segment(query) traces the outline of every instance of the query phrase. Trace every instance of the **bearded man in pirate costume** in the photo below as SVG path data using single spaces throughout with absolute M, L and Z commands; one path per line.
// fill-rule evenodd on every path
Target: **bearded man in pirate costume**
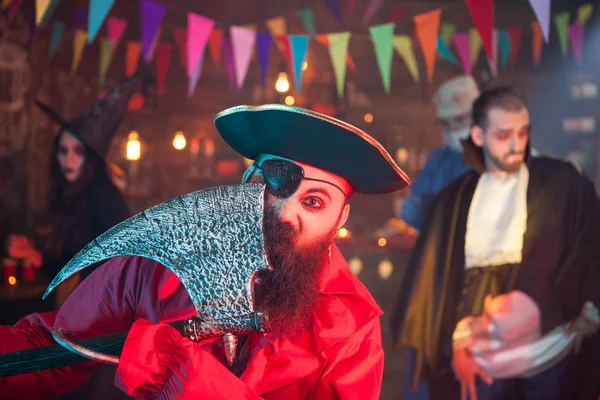
M 392 320 L 392 328 L 402 344 L 417 350 L 417 369 L 414 382 L 429 381 L 432 399 L 453 399 L 459 397 L 459 384 L 462 399 L 597 399 L 599 380 L 597 359 L 600 294 L 600 203 L 592 183 L 569 163 L 544 157 L 530 157 L 530 119 L 524 101 L 511 88 L 499 88 L 484 92 L 473 105 L 473 125 L 469 138 L 464 143 L 466 161 L 475 169 L 454 182 L 437 196 L 411 259 Z M 577 380 L 586 376 L 595 387 L 587 388 L 590 398 L 583 394 L 584 384 Z
M 410 180 L 378 142 L 360 130 L 341 121 L 304 109 L 279 105 L 239 106 L 219 113 L 214 123 L 225 141 L 244 157 L 255 160 L 244 176 L 244 184 L 210 189 L 189 194 L 155 207 L 109 230 L 75 257 L 56 278 L 49 289 L 87 265 L 110 258 L 76 289 L 54 319 L 41 315 L 29 316 L 12 329 L 12 337 L 3 334 L 2 353 L 52 344 L 54 337 L 65 346 L 91 358 L 118 362 L 117 385 L 131 396 L 148 398 L 265 399 L 345 398 L 378 399 L 383 371 L 380 319 L 382 312 L 366 289 L 353 274 L 333 240 L 338 229 L 346 222 L 350 209 L 348 199 L 356 192 L 370 194 L 389 193 L 409 185 Z M 0 397 L 16 393 L 22 398 L 50 398 L 78 387 L 99 366 L 96 362 L 0 379 Z M 129 330 L 120 358 L 94 353 L 72 344 L 73 340 Z M 184 330 L 186 337 L 168 324 L 196 315 L 197 319 Z

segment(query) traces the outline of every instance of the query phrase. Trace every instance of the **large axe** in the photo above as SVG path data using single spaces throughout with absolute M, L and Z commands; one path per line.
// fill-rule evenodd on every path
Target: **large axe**
M 186 320 L 170 323 L 192 340 L 223 336 L 228 364 L 233 364 L 238 336 L 266 328 L 267 317 L 254 308 L 254 280 L 258 272 L 269 268 L 263 240 L 264 185 L 250 183 L 207 189 L 184 195 L 146 210 L 113 227 L 82 249 L 59 273 L 50 284 L 43 297 L 47 296 L 56 286 L 85 267 L 118 256 L 139 256 L 152 259 L 164 265 L 176 274 L 189 294 L 197 315 Z M 75 364 L 91 360 L 112 363 L 116 363 L 127 336 L 125 332 L 73 342 L 68 339 L 68 333 L 58 327 L 51 332 L 60 346 L 49 346 L 0 355 L 0 377 L 15 375 Z

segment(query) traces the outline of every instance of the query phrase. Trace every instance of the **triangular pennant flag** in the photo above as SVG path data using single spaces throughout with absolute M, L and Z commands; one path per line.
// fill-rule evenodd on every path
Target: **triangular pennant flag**
M 559 40 L 562 56 L 564 60 L 567 57 L 568 51 L 568 30 L 570 17 L 568 12 L 564 12 L 559 14 L 556 14 L 554 20 L 557 31 L 559 38 Z
M 503 70 L 507 68 L 511 53 L 511 41 L 509 33 L 505 30 L 501 30 L 499 33 L 499 41 L 501 60 L 501 66 Z
M 261 85 L 264 87 L 266 83 L 266 80 L 269 67 L 270 53 L 271 45 L 273 40 L 272 36 L 268 33 L 264 32 L 258 32 L 257 37 L 256 52 L 258 57 L 258 61 L 261 73 Z
M 582 56 L 584 33 L 584 24 L 574 23 L 569 28 L 569 35 L 571 46 L 573 50 L 574 56 L 578 65 L 582 66 Z
M 452 24 L 445 23 L 441 25 L 440 29 L 440 33 L 439 35 L 442 39 L 443 43 L 448 47 L 453 36 L 456 31 L 456 25 Z
M 403 17 L 404 13 L 403 9 L 399 6 L 395 6 L 390 12 L 389 18 L 388 21 L 391 22 L 396 23 Z
M 475 65 L 477 62 L 481 51 L 482 43 L 480 35 L 476 28 L 472 28 L 469 30 L 470 42 L 470 57 L 472 65 Z
M 284 17 L 273 17 L 275 18 L 268 19 L 265 24 L 269 32 L 274 38 L 278 38 L 287 35 L 286 25 L 286 21 Z M 279 40 L 276 40 L 276 44 L 278 48 L 286 57 L 285 50 Z
M 161 43 L 157 45 L 156 66 L 156 73 L 157 95 L 160 96 L 165 93 L 165 85 L 167 73 L 171 62 L 171 58 L 172 48 L 171 44 L 167 43 Z
M 141 35 L 143 46 L 143 59 L 148 62 L 151 58 L 153 48 L 158 39 L 160 26 L 166 13 L 167 7 L 163 4 L 154 0 L 140 0 Z
M 585 24 L 590 18 L 593 12 L 593 6 L 590 2 L 579 7 L 576 22 L 579 24 Z
M 407 35 L 394 36 L 393 43 L 396 50 L 402 58 L 408 69 L 412 77 L 415 82 L 419 82 L 419 73 L 418 68 L 415 57 L 412 44 L 412 39 Z
M 336 85 L 338 97 L 342 99 L 344 92 L 344 87 L 346 72 L 346 60 L 347 52 L 350 36 L 350 32 L 343 32 L 339 33 L 332 33 L 327 36 L 329 45 L 328 47 L 329 53 L 331 59 L 336 80 Z
M 415 24 L 415 31 L 421 46 L 426 63 L 427 73 L 429 82 L 433 81 L 432 80 L 435 63 L 435 57 L 437 49 L 438 32 L 441 13 L 440 8 L 426 13 L 413 17 Z
M 355 8 L 356 2 L 356 0 L 347 0 L 347 6 L 346 10 L 348 15 L 354 14 L 353 13 Z
M 297 92 L 301 93 L 302 85 L 302 79 L 303 65 L 306 59 L 307 51 L 308 53 L 309 35 L 290 35 L 289 40 L 291 48 L 292 57 L 294 69 L 294 73 L 295 85 Z
M 87 30 L 88 21 L 87 23 L 88 16 L 88 11 L 78 6 L 75 6 L 74 9 L 74 26 L 73 24 L 74 29 L 79 30 Z
M 388 23 L 372 26 L 369 29 L 370 35 L 373 42 L 378 66 L 385 91 L 389 94 L 391 87 L 391 71 L 393 56 L 393 46 L 395 23 Z
M 470 37 L 470 33 L 456 33 L 453 37 L 453 41 L 459 55 L 465 74 L 470 75 L 472 74 L 472 69 Z
M 75 73 L 77 69 L 81 59 L 83 51 L 85 47 L 87 38 L 87 31 L 83 30 L 76 30 L 73 45 L 73 57 L 71 69 L 71 74 Z
M 547 43 L 549 42 L 550 20 L 550 0 L 528 0 L 533 10 L 540 25 L 540 28 L 543 34 L 543 37 Z M 541 47 L 540 49 L 540 55 L 541 53 Z
M 175 42 L 178 47 L 181 64 L 187 68 L 187 30 L 185 29 L 179 28 L 174 30 L 174 34 Z
M 514 68 L 520 47 L 521 40 L 522 34 L 522 27 L 519 25 L 513 25 L 515 26 L 507 27 L 507 31 L 510 38 L 510 43 L 511 51 L 509 63 L 510 67 Z
M 99 78 L 99 84 L 102 89 L 105 85 L 105 80 L 107 72 L 112 60 L 113 52 L 113 45 L 111 39 L 107 38 L 101 38 L 100 43 Z
M 342 21 L 341 15 L 340 0 L 324 0 L 326 6 L 332 14 L 337 21 L 340 22 Z
M 13 0 L 8 11 L 7 20 L 7 21 L 9 28 L 17 14 L 17 12 L 22 2 L 22 0 Z
M 307 32 L 312 36 L 316 35 L 316 25 L 313 10 L 311 6 L 306 6 L 298 11 L 297 14 Z
M 325 47 L 329 48 L 330 43 L 329 42 L 329 34 L 322 34 L 320 35 L 316 35 L 315 37 L 316 41 Z M 347 52 L 346 59 L 347 66 L 352 70 L 354 71 L 355 70 L 355 66 L 354 61 L 351 56 L 349 52 Z
M 36 25 L 39 25 L 42 21 L 43 18 L 47 11 L 49 6 L 50 6 L 51 0 L 36 0 L 35 5 L 36 3 Z
M 494 0 L 465 0 L 465 3 L 471 15 L 476 28 L 479 31 L 484 48 L 490 60 L 494 62 L 493 34 L 494 30 Z
M 49 63 L 53 58 L 65 30 L 65 24 L 59 21 L 54 21 L 53 23 L 51 37 L 50 49 L 48 59 Z
M 204 60 L 206 49 L 204 49 L 200 55 L 198 62 L 194 68 L 191 74 L 188 78 L 188 97 L 192 97 L 194 93 L 198 83 L 203 68 Z M 189 61 L 188 64 L 189 66 Z
M 490 68 L 491 75 L 495 78 L 498 74 L 498 55 L 499 39 L 499 35 L 497 30 L 494 30 L 493 35 L 493 57 L 488 57 L 488 64 Z
M 448 61 L 454 64 L 458 64 L 458 61 L 451 52 L 441 36 L 439 36 L 438 39 L 437 50 L 438 54 Z
M 532 46 L 532 51 L 534 60 L 536 65 L 539 65 L 541 58 L 541 54 L 544 37 L 544 34 L 539 21 L 532 21 L 532 30 L 533 34 L 532 41 L 533 41 Z
M 111 9 L 114 4 L 115 0 L 90 0 L 89 12 L 88 27 L 88 43 L 92 43 L 94 40 L 99 30 Z
M 214 64 L 217 65 L 219 64 L 221 59 L 222 43 L 224 33 L 223 29 L 216 28 L 212 32 L 209 38 L 209 47 L 212 59 Z
M 377 12 L 381 8 L 382 2 L 382 0 L 370 0 L 366 10 L 363 16 L 362 23 L 363 27 L 367 27 Z
M 235 87 L 235 68 L 233 52 L 232 43 L 231 39 L 223 39 L 222 45 L 224 62 L 226 67 L 227 74 L 230 87 L 233 88 Z
M 62 0 L 52 0 L 45 13 L 39 26 L 44 27 L 51 18 L 54 12 L 58 6 L 61 1 Z
M 241 88 L 243 84 L 248 71 L 249 64 L 253 53 L 256 40 L 256 32 L 257 31 L 237 26 L 232 26 L 230 29 L 230 35 L 232 44 L 233 56 L 235 65 L 236 83 L 237 88 Z
M 292 56 L 290 43 L 287 35 L 283 35 L 281 36 L 275 37 L 275 40 L 283 54 L 289 70 L 292 75 L 294 73 Z
M 125 30 L 127 26 L 127 21 L 124 19 L 113 17 L 109 17 L 107 20 L 107 34 L 109 39 L 110 39 L 113 46 L 113 52 L 117 48 L 120 42 Z
M 133 76 L 137 70 L 142 50 L 142 43 L 140 42 L 128 41 L 126 47 L 126 76 L 129 77 Z
M 203 64 L 205 53 L 206 44 L 215 25 L 215 21 L 194 13 L 188 13 L 187 48 L 187 73 L 190 80 L 190 85 L 188 89 L 188 96 L 192 96 L 201 73 L 202 66 L 197 64 Z

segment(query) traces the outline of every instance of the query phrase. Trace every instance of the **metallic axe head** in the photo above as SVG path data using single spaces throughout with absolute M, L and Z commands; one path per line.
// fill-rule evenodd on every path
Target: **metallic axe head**
M 253 282 L 256 272 L 269 268 L 263 238 L 264 184 L 249 183 L 240 185 L 223 186 L 190 193 L 150 208 L 113 227 L 82 249 L 56 276 L 44 294 L 44 298 L 61 282 L 87 266 L 118 256 L 142 256 L 156 261 L 167 267 L 177 275 L 189 294 L 201 321 L 197 334 L 204 337 L 219 336 L 226 333 L 241 334 L 265 328 L 262 316 L 253 307 Z

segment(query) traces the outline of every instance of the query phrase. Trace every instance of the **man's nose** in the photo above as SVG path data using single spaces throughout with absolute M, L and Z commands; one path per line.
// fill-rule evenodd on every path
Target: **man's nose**
M 281 222 L 285 224 L 289 224 L 294 227 L 298 227 L 298 213 L 288 204 L 282 203 L 278 205 L 281 207 L 279 213 Z

